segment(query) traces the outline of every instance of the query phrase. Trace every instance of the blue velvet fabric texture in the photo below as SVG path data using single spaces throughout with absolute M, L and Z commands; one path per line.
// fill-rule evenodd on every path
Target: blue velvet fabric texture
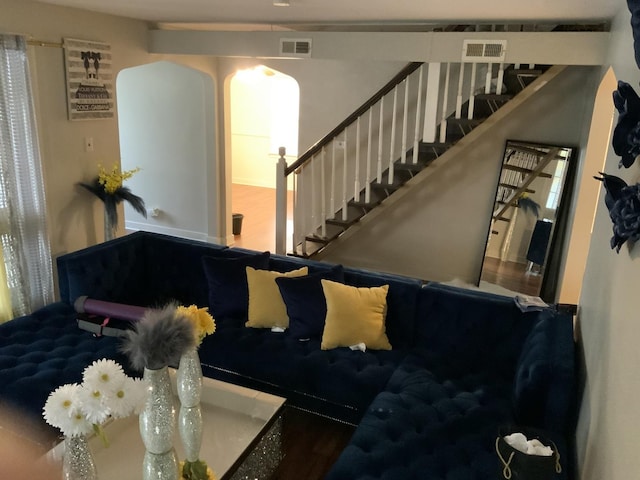
M 256 269 L 268 269 L 269 252 L 264 253 L 248 255 L 237 257 L 220 256 L 216 257 L 210 256 L 202 257 L 202 263 L 207 280 L 209 295 L 209 311 L 217 320 L 228 317 L 237 318 L 247 318 L 249 296 L 246 272 L 247 265 Z M 220 251 L 221 254 L 228 255 L 227 251 Z
M 103 358 L 110 358 L 119 362 L 129 374 L 135 374 L 128 367 L 128 361 L 118 351 L 118 340 L 114 337 L 97 337 L 77 327 L 74 309 L 65 303 L 58 302 L 49 305 L 27 316 L 17 318 L 0 326 L 0 393 L 1 403 L 16 409 L 42 427 L 43 431 L 53 434 L 60 434 L 57 430 L 47 426 L 41 418 L 42 410 L 49 394 L 58 387 L 67 383 L 81 382 L 83 369 L 94 361 Z
M 340 264 L 327 271 L 314 273 L 301 277 L 282 277 L 275 280 L 284 301 L 289 319 L 289 334 L 295 339 L 318 339 L 322 336 L 327 310 L 326 300 L 321 283 L 322 279 L 343 283 L 344 279 L 343 268 Z
M 246 328 L 241 320 L 226 319 L 218 324 L 216 333 L 205 338 L 199 350 L 200 357 L 205 375 L 286 396 L 291 403 L 351 422 L 357 421 L 376 394 L 383 389 L 403 355 L 402 351 L 352 351 L 347 348 L 340 348 L 329 351 L 320 351 L 320 339 L 301 342 L 287 333 L 274 333 L 267 329 L 256 329 Z

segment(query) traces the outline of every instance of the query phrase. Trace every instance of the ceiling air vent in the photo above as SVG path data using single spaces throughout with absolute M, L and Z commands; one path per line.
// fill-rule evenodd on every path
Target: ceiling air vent
M 491 62 L 501 62 L 505 60 L 506 48 L 507 40 L 464 40 L 463 44 L 462 61 L 465 62 L 480 62 L 484 63 Z
M 303 39 L 281 38 L 280 41 L 280 56 L 287 57 L 295 57 L 306 58 L 311 57 L 312 39 Z

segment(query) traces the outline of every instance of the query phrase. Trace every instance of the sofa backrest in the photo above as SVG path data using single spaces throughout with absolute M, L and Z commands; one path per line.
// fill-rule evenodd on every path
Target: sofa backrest
M 147 232 L 136 232 L 129 235 L 61 256 L 57 260 L 61 299 L 71 305 L 82 294 L 95 299 L 144 306 L 159 306 L 171 301 L 202 306 L 208 305 L 208 286 L 202 264 L 202 258 L 227 247 L 203 242 Z M 373 272 L 354 268 L 344 268 L 345 284 L 360 287 L 372 287 L 388 284 L 386 329 L 393 348 L 408 348 L 413 342 L 418 297 L 422 284 L 420 280 L 396 275 Z M 332 264 L 282 255 L 270 254 L 269 268 L 280 272 L 308 266 L 310 273 L 331 269 Z M 258 252 L 241 248 L 230 248 L 228 252 L 238 256 L 254 254 Z
M 416 345 L 436 361 L 440 359 L 447 359 L 440 368 L 467 371 L 477 371 L 490 369 L 499 375 L 506 376 L 513 375 L 522 348 L 529 333 L 538 320 L 538 312 L 523 313 L 515 304 L 513 298 L 484 292 L 471 290 L 434 283 L 430 283 L 422 289 L 419 296 L 416 329 Z

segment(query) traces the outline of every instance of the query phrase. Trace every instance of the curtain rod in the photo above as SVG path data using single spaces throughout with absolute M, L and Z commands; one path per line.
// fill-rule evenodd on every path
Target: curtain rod
M 59 48 L 63 48 L 63 44 L 61 43 L 50 42 L 38 40 L 27 40 L 27 44 L 29 45 L 43 47 Z

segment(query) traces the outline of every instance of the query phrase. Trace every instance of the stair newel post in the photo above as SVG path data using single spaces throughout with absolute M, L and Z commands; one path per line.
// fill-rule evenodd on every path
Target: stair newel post
M 285 147 L 279 147 L 279 158 L 276 167 L 277 172 L 276 177 L 276 240 L 275 249 L 277 254 L 286 254 L 286 222 L 287 200 L 287 178 L 286 173 L 287 163 L 285 157 L 286 151 Z
M 467 118 L 470 120 L 473 119 L 474 114 L 475 100 L 476 76 L 477 76 L 477 63 L 473 62 L 471 65 L 471 71 L 470 86 L 468 106 L 468 114 Z
M 315 233 L 318 225 L 317 216 L 317 195 L 316 188 L 317 190 L 316 167 L 316 157 L 312 156 L 308 164 L 308 168 L 310 169 L 310 193 L 311 197 L 310 204 L 310 213 L 309 217 L 310 221 L 310 226 L 309 233 Z
M 382 97 L 380 101 L 379 124 L 378 142 L 377 163 L 377 174 L 376 176 L 378 184 L 382 182 L 382 166 L 383 148 L 383 144 L 384 111 L 384 97 Z
M 336 138 L 334 137 L 332 141 L 331 179 L 330 186 L 331 184 L 330 201 L 330 209 L 331 219 L 335 218 L 336 207 L 335 204 L 335 197 L 336 175 Z
M 307 217 L 306 206 L 306 202 L 304 198 L 305 194 L 305 177 L 304 166 L 301 166 L 296 173 L 298 176 L 298 187 L 297 194 L 298 196 L 297 209 L 300 213 L 299 219 L 301 234 L 302 255 L 307 257 L 307 247 L 305 237 L 308 232 L 306 223 Z
M 424 66 L 423 64 L 419 69 L 418 78 L 417 97 L 416 114 L 414 131 L 412 163 L 414 164 L 418 164 L 419 145 L 420 136 L 420 126 L 422 102 L 423 73 Z
M 458 81 L 458 87 L 456 101 L 456 105 L 455 118 L 460 120 L 461 116 L 463 99 L 463 85 L 464 79 L 465 63 L 461 61 L 460 65 Z
M 353 197 L 355 201 L 360 201 L 360 146 L 361 124 L 361 117 L 358 117 L 356 121 L 356 147 L 355 168 L 354 191 L 354 197 Z
M 320 163 L 321 161 L 321 236 L 325 239 L 327 235 L 326 224 L 326 193 L 325 170 L 325 159 L 326 155 L 325 148 L 324 145 L 321 150 Z
M 372 132 L 373 110 L 373 106 L 369 109 L 368 122 L 368 128 L 367 151 L 367 157 L 365 189 L 365 202 L 369 203 L 371 199 L 371 191 L 370 184 L 372 179 L 371 178 L 372 142 Z
M 394 159 L 395 143 L 396 135 L 397 113 L 398 85 L 394 89 L 393 101 L 392 114 L 391 137 L 390 142 L 390 149 L 388 171 L 388 184 L 392 184 L 394 180 L 394 171 L 393 167 Z
M 445 82 L 443 96 L 443 101 L 441 114 L 442 116 L 440 126 L 440 135 L 439 139 L 440 143 L 444 143 L 446 141 L 447 123 L 448 98 L 451 73 L 451 63 L 447 63 L 445 78 Z M 431 84 L 431 64 L 429 67 L 429 81 L 427 86 L 428 92 Z M 428 141 L 425 135 L 423 135 L 424 141 Z M 425 118 L 425 130 L 426 128 L 426 120 Z
M 438 102 L 440 90 L 440 81 L 441 63 L 428 63 L 427 82 L 425 94 L 424 122 L 422 132 L 422 138 L 424 142 L 431 143 L 436 142 L 436 135 L 438 119 L 437 113 L 438 111 Z M 448 90 L 450 71 L 450 64 L 447 64 L 447 78 L 444 85 L 444 94 L 441 124 L 441 133 L 446 134 L 446 114 Z M 417 157 L 414 152 L 415 163 L 417 163 Z M 440 141 L 444 142 L 444 138 Z
M 408 76 L 404 81 L 405 86 L 404 97 L 403 123 L 402 130 L 401 155 L 401 161 L 404 165 L 406 162 L 407 145 L 408 125 L 409 98 L 410 78 Z
M 344 135 L 343 161 L 343 171 L 342 194 L 342 220 L 346 221 L 348 217 L 347 212 L 347 180 L 348 160 L 347 149 L 348 141 L 347 128 L 345 128 Z
M 298 180 L 296 171 L 294 171 L 292 177 L 292 186 L 293 190 L 292 195 L 293 226 L 291 234 L 292 236 L 292 244 L 294 253 L 297 253 L 298 237 L 299 239 L 297 224 L 298 213 L 297 212 L 297 184 Z

